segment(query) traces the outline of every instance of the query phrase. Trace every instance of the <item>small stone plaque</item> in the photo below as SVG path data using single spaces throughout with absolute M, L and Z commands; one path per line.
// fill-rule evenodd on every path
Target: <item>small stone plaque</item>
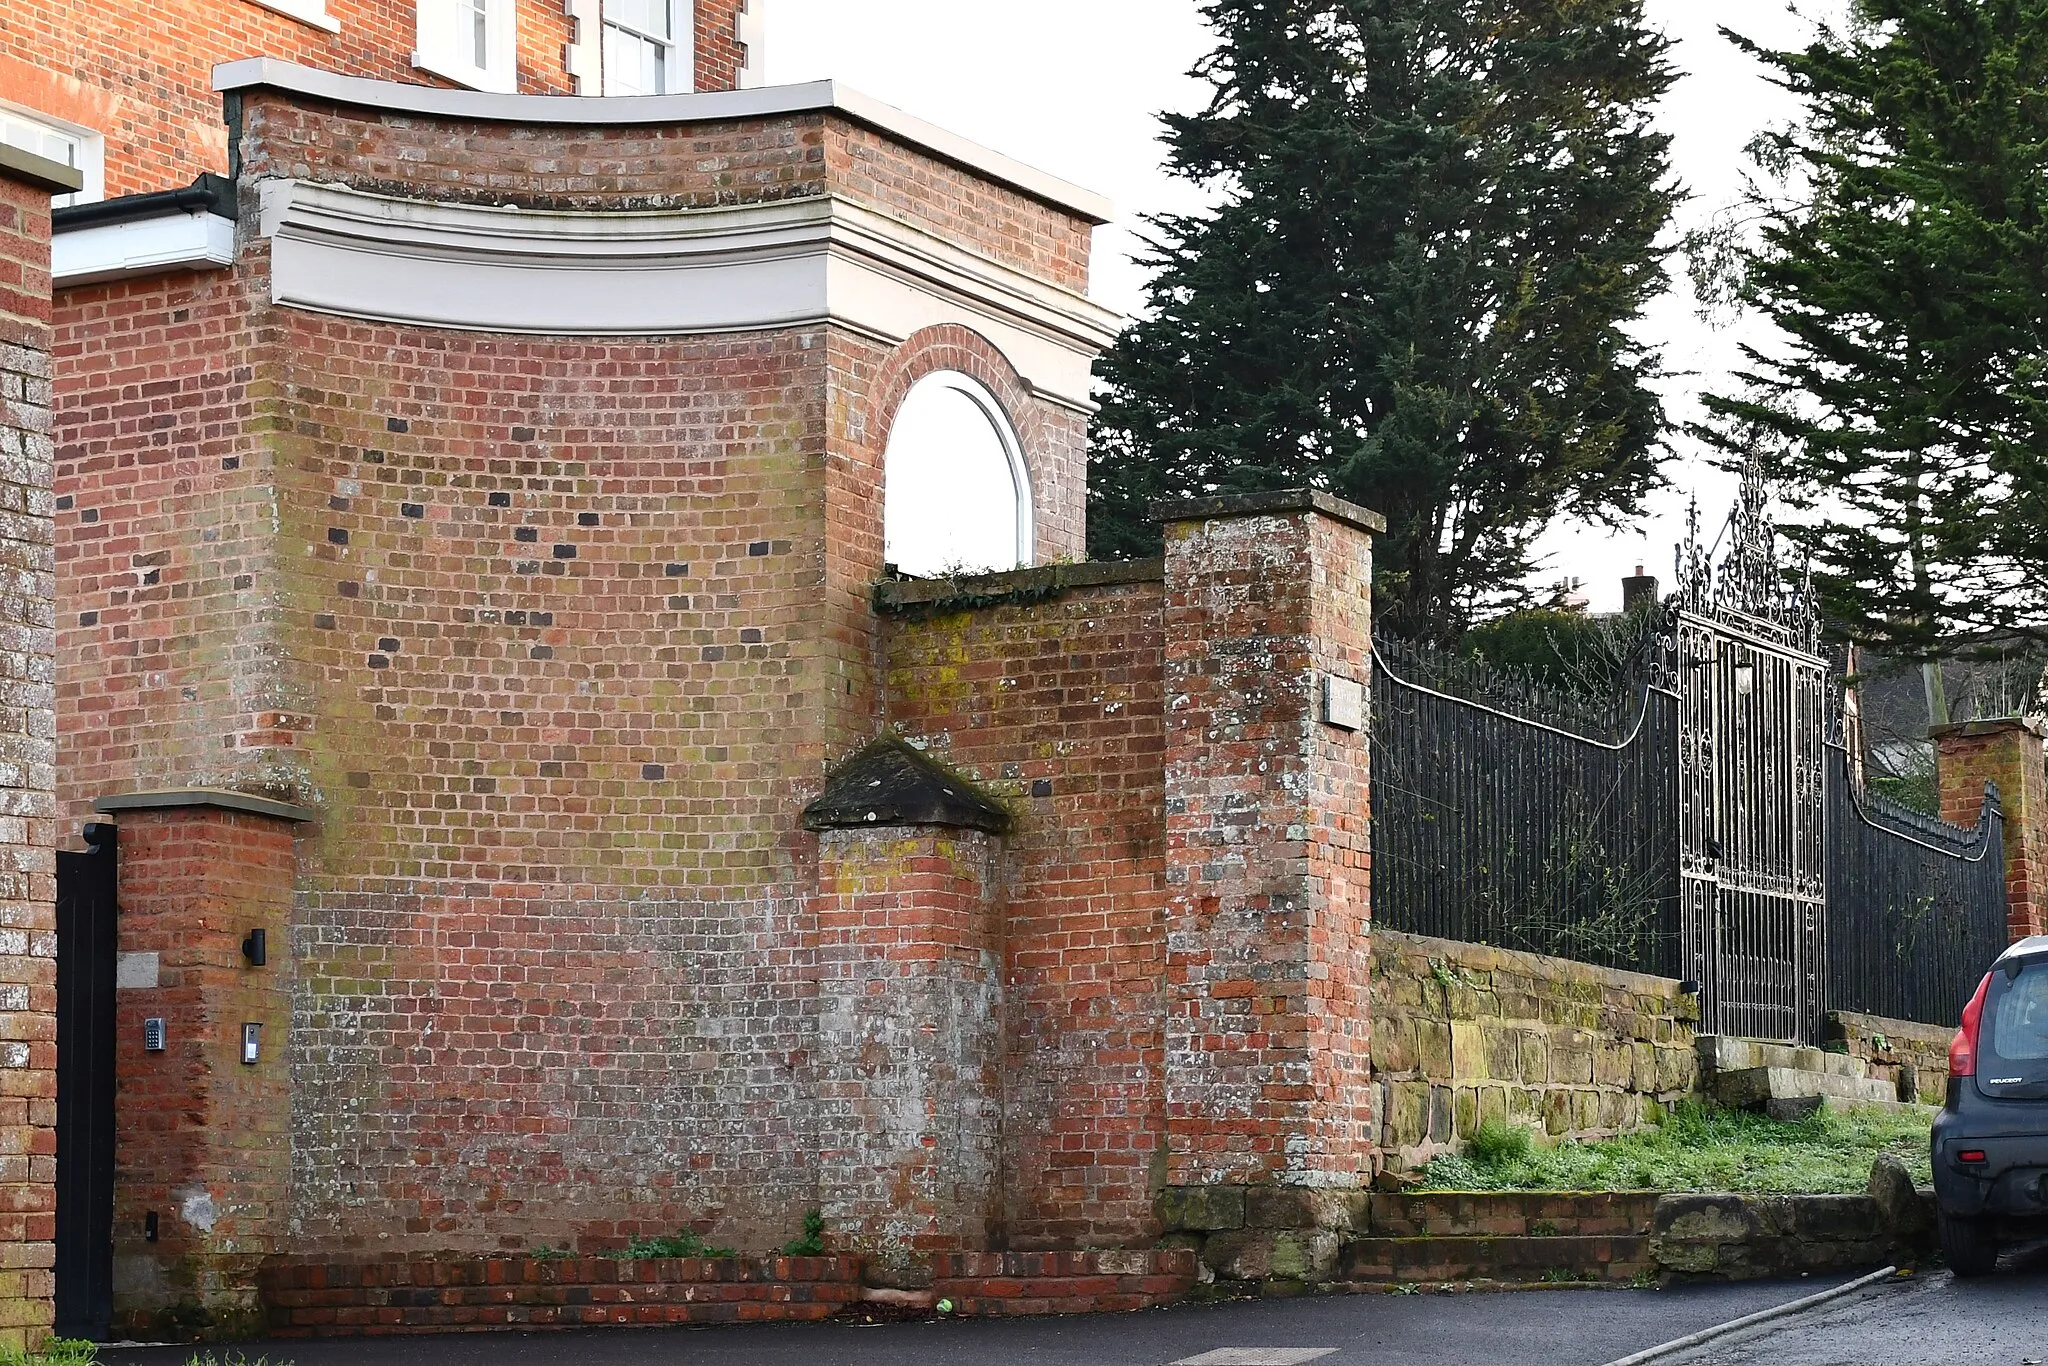
M 123 952 L 116 956 L 116 989 L 153 989 L 160 985 L 160 962 L 158 952 Z
M 1334 674 L 1326 674 L 1324 681 L 1324 721 L 1331 726 L 1351 731 L 1364 730 L 1366 723 L 1366 703 L 1365 688 L 1363 683 Z

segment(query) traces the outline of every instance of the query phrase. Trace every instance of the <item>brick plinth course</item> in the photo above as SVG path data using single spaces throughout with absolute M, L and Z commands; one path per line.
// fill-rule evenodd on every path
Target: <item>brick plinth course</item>
M 52 1325 L 56 1178 L 55 867 L 55 728 L 52 685 L 54 562 L 51 504 L 52 313 L 50 299 L 50 196 L 77 184 L 67 169 L 0 148 L 0 406 L 0 698 L 0 798 L 6 814 L 0 821 L 0 1344 L 34 1346 Z
M 1606 1137 L 1651 1125 L 1663 1108 L 1692 1092 L 1699 1078 L 1694 1039 L 1698 1004 L 1675 981 L 1544 956 L 1379 930 L 1375 934 L 1373 1051 L 1377 1083 L 1384 1095 L 1380 1141 L 1388 1163 L 1417 1168 L 1437 1153 L 1452 1150 L 1489 1119 L 1537 1128 L 1556 1140 Z
M 2048 768 L 2044 768 L 2043 729 L 2037 722 L 2015 718 L 1934 727 L 1931 733 L 1937 752 L 1937 771 L 1942 818 L 1972 828 L 1979 822 L 1987 785 L 1996 787 L 2003 810 L 2005 872 L 2008 891 L 2008 934 L 2012 940 L 2048 932 Z
M 333 1337 L 606 1326 L 629 1327 L 821 1320 L 860 1299 L 861 1259 L 845 1257 L 627 1259 L 505 1256 L 331 1261 L 301 1257 L 272 1259 L 260 1272 L 268 1332 L 275 1337 Z
M 1122 1312 L 1155 1307 L 1178 1300 L 1198 1282 L 1196 1255 L 1186 1249 L 1139 1249 L 1116 1251 L 974 1253 L 948 1255 L 932 1259 L 932 1294 L 953 1304 L 951 1312 L 966 1316 L 1011 1316 L 1092 1312 Z

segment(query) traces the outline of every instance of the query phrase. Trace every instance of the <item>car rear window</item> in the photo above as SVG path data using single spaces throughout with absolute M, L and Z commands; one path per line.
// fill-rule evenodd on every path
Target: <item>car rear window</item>
M 2026 962 L 2015 977 L 2002 970 L 1994 971 L 1985 1006 L 1977 1076 L 1980 1088 L 1992 1095 L 2048 1095 L 2048 959 Z

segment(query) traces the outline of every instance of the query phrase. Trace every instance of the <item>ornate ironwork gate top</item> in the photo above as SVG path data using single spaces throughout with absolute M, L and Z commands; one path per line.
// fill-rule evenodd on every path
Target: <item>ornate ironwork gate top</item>
M 1737 500 L 1722 533 L 1728 545 L 1718 564 L 1713 561 L 1714 547 L 1701 543 L 1697 499 L 1689 509 L 1687 539 L 1677 550 L 1675 605 L 1684 612 L 1734 627 L 1739 631 L 1805 654 L 1819 655 L 1819 619 L 1811 588 L 1810 570 L 1803 570 L 1796 585 L 1786 575 L 1778 556 L 1778 530 L 1768 515 L 1770 496 L 1758 458 L 1752 454 L 1745 463 Z

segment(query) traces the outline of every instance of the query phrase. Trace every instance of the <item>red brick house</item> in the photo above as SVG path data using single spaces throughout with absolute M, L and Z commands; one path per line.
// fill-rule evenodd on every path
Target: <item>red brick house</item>
M 266 1262 L 605 1248 L 686 1226 L 751 1251 L 779 1246 L 818 1208 L 831 1246 L 883 1262 L 984 1251 L 1151 1246 L 1171 1191 L 1220 1184 L 1327 1194 L 1368 1181 L 1376 1163 L 1367 1072 L 1365 747 L 1356 702 L 1367 668 L 1370 513 L 1307 494 L 1173 511 L 1157 562 L 1083 565 L 1089 367 L 1117 321 L 1086 297 L 1100 198 L 832 84 L 750 88 L 758 28 L 733 0 L 624 7 L 613 0 L 213 0 L 199 27 L 151 11 L 51 64 L 88 18 L 58 5 L 0 39 L 8 137 L 80 168 L 85 192 L 56 210 L 53 398 L 56 795 L 67 849 L 90 819 L 119 823 L 111 1306 L 122 1325 L 215 1332 L 253 1323 Z M 1334 1216 L 1315 1197 L 1289 1215 L 1315 1249 Z

